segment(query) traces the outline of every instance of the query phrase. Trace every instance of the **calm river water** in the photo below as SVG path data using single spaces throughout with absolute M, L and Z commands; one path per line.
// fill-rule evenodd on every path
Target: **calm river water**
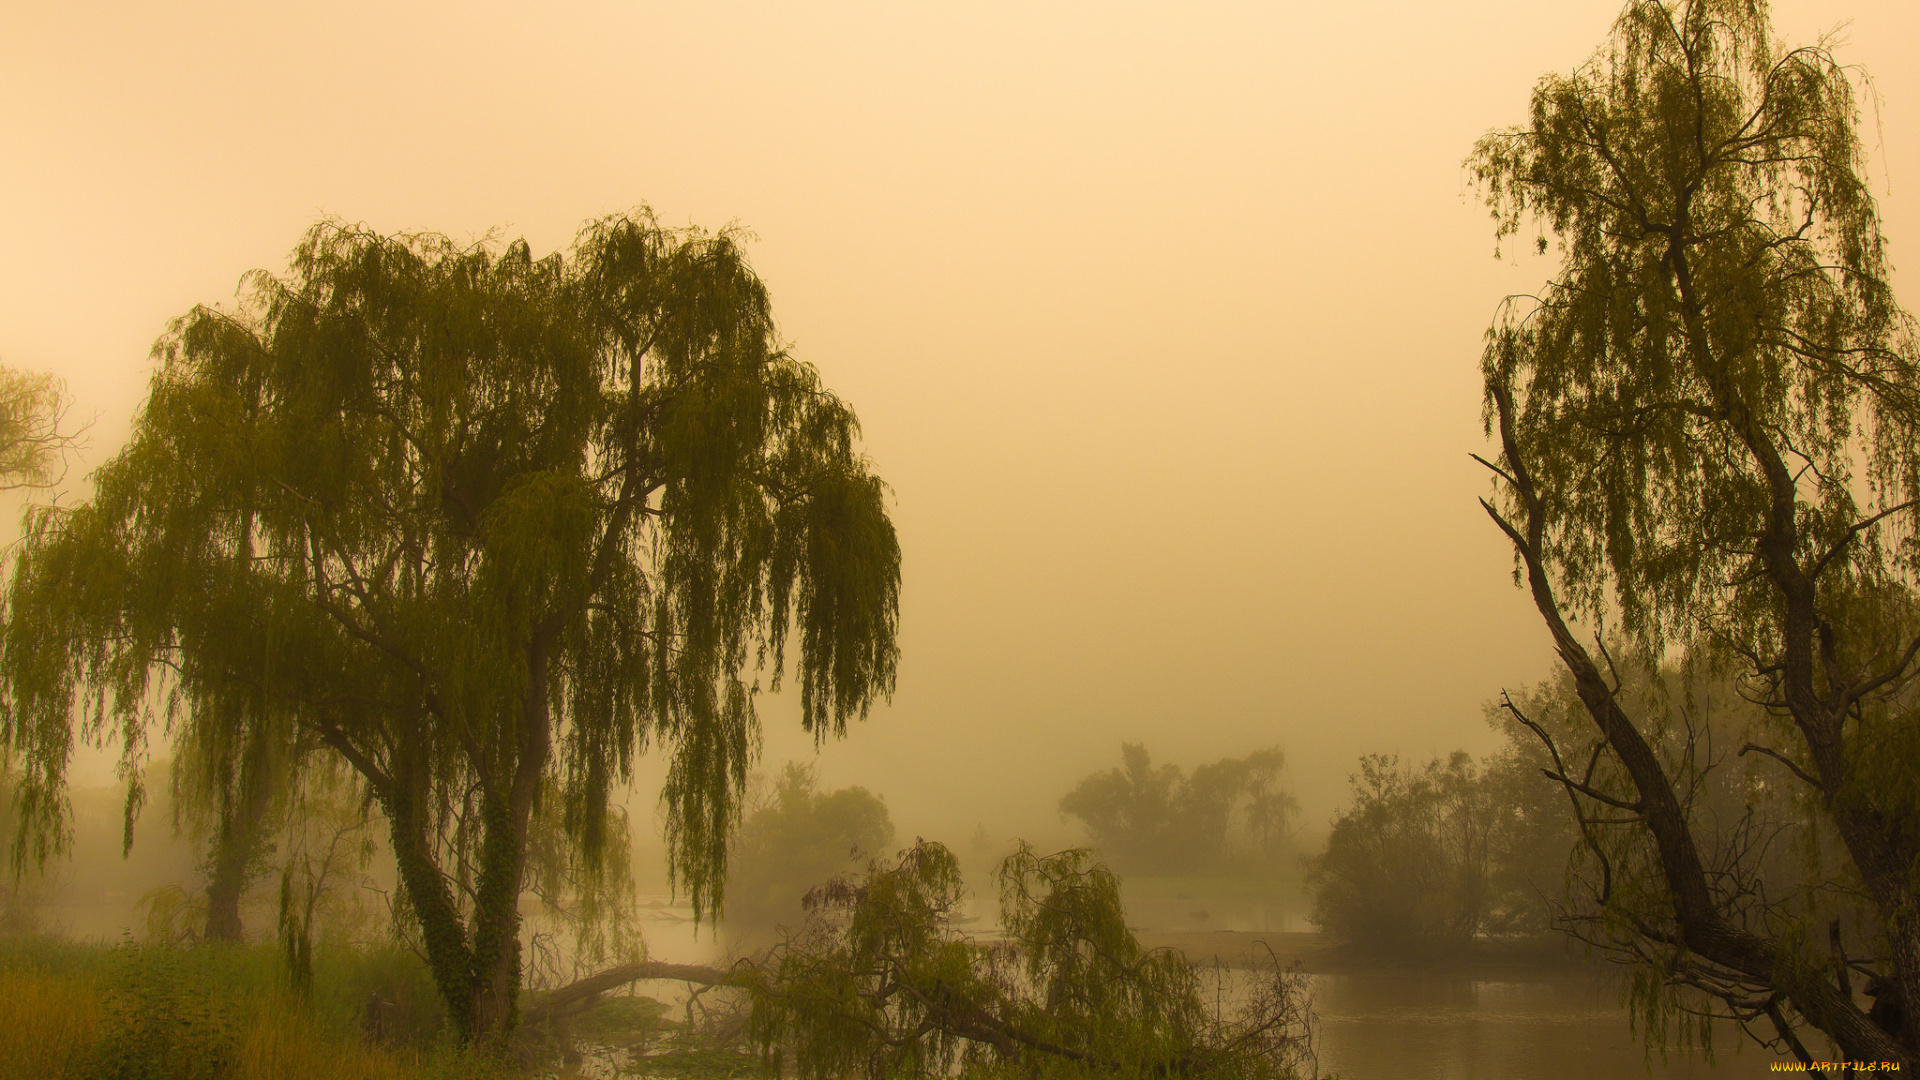
M 1767 1076 L 1770 1057 L 1751 1044 L 1738 1049 L 1732 1034 L 1717 1040 L 1712 1064 L 1674 1053 L 1663 1062 L 1657 1053 L 1650 1060 L 1632 1033 L 1616 988 L 1602 980 L 1577 978 L 1537 982 L 1504 982 L 1442 977 L 1368 974 L 1311 976 L 1321 1067 L 1345 1080 L 1397 1080 L 1414 1077 L 1450 1080 L 1628 1080 L 1635 1077 L 1686 1078 Z
M 1540 981 L 1494 981 L 1429 974 L 1310 975 L 1320 1068 L 1345 1080 L 1624 1080 L 1640 1077 L 1676 1080 L 1770 1075 L 1767 1055 L 1731 1036 L 1716 1040 L 1717 1054 L 1712 1064 L 1679 1054 L 1649 1057 L 1633 1035 L 1616 987 L 1603 979 L 1574 976 Z M 689 908 L 666 897 L 648 897 L 646 934 L 654 958 L 679 962 L 711 962 L 720 949 L 709 930 L 695 938 Z M 1292 921 L 1279 916 L 1216 912 L 1215 921 L 1249 929 L 1293 929 Z M 650 992 L 673 997 L 668 987 L 657 984 Z

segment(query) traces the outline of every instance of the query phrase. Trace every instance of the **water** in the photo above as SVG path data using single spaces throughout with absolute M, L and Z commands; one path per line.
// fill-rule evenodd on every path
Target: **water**
M 1400 1080 L 1409 1076 L 1442 1080 L 1588 1080 L 1692 1080 L 1765 1074 L 1770 1056 L 1727 1031 L 1716 1039 L 1717 1055 L 1711 1064 L 1679 1052 L 1649 1057 L 1633 1033 L 1615 983 L 1575 973 L 1534 980 L 1474 979 L 1430 974 L 1368 973 L 1309 976 L 1321 1070 L 1347 1080 Z M 1298 931 L 1306 928 L 1295 913 L 1270 905 L 1129 899 L 1128 920 L 1180 930 Z M 642 898 L 643 925 L 652 958 L 670 962 L 713 963 L 725 948 L 710 926 L 695 931 L 688 906 L 663 895 Z M 991 931 L 996 913 L 988 898 L 975 898 L 969 931 Z M 656 983 L 642 990 L 678 1005 L 685 1000 L 684 986 Z
M 1255 900 L 1173 898 L 1128 896 L 1124 904 L 1129 924 L 1169 932 L 1244 931 L 1260 933 L 1287 932 L 1305 932 L 1313 929 L 1302 912 L 1295 907 Z
M 1739 1047 L 1731 1029 L 1716 1039 L 1712 1064 L 1674 1052 L 1663 1062 L 1658 1052 L 1650 1059 L 1633 1034 L 1616 988 L 1604 979 L 1575 976 L 1549 981 L 1494 981 L 1424 975 L 1356 974 L 1311 976 L 1321 1068 L 1347 1080 L 1394 1080 L 1414 1076 L 1439 1080 L 1616 1080 L 1635 1077 L 1678 1079 L 1764 1075 L 1771 1057 L 1752 1044 Z
M 1634 1034 L 1610 969 L 1544 974 L 1538 979 L 1479 979 L 1424 973 L 1400 972 L 1308 976 L 1318 1025 L 1316 1043 L 1322 1070 L 1346 1080 L 1399 1080 L 1408 1076 L 1440 1080 L 1608 1080 L 1637 1077 L 1677 1080 L 1764 1074 L 1771 1057 L 1726 1025 L 1716 1032 L 1714 1061 L 1708 1064 L 1697 1051 L 1649 1055 Z M 1132 895 L 1126 901 L 1128 923 L 1167 935 L 1229 931 L 1293 934 L 1312 931 L 1301 907 L 1245 898 Z

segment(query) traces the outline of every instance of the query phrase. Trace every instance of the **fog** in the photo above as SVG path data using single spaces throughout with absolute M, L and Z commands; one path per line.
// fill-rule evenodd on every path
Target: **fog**
M 1618 2 L 1498 3 L 977 5 L 944 10 L 876 4 L 500 5 L 18 4 L 0 12 L 0 363 L 64 378 L 89 439 L 56 498 L 85 499 L 87 471 L 116 451 L 145 392 L 151 341 L 194 304 L 229 302 L 242 272 L 280 269 L 303 230 L 325 214 L 392 230 L 527 237 L 538 253 L 564 246 L 585 220 L 645 202 L 667 223 L 745 227 L 786 338 L 859 413 L 873 467 L 890 485 L 905 562 L 898 692 L 845 738 L 814 747 L 781 697 L 763 698 L 764 769 L 813 760 L 824 787 L 858 784 L 886 797 L 900 836 L 1074 838 L 1058 799 L 1132 741 L 1183 767 L 1280 745 L 1306 826 L 1324 829 L 1362 752 L 1416 757 L 1493 747 L 1482 703 L 1548 674 L 1548 638 L 1511 578 L 1510 551 L 1481 512 L 1480 337 L 1502 296 L 1538 287 L 1549 264 L 1493 257 L 1492 229 L 1459 164 L 1480 134 L 1521 120 L 1534 80 L 1587 59 L 1618 12 Z M 1782 0 L 1773 13 L 1781 36 L 1803 42 L 1850 19 L 1837 48 L 1876 80 L 1864 121 L 1894 263 L 1920 238 L 1920 10 L 1910 3 Z M 633 795 L 643 821 L 665 764 L 649 762 Z M 83 786 L 111 778 L 111 748 L 77 764 Z M 164 844 L 169 825 L 150 811 L 138 844 Z

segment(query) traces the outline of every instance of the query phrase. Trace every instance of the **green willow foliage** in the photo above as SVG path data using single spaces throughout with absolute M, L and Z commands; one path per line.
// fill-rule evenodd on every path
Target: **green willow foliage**
M 1920 385 L 1908 318 L 1891 295 L 1876 209 L 1865 182 L 1848 75 L 1823 47 L 1783 50 L 1771 41 L 1763 2 L 1714 0 L 1670 4 L 1636 0 L 1621 17 L 1608 51 L 1570 76 L 1547 76 L 1534 92 L 1529 125 L 1485 136 L 1470 161 L 1505 239 L 1533 223 L 1556 238 L 1566 267 L 1544 296 L 1513 302 L 1488 339 L 1486 421 L 1490 435 L 1501 421 L 1497 389 L 1513 398 L 1511 424 L 1535 486 L 1548 493 L 1543 548 L 1576 612 L 1600 618 L 1612 612 L 1628 634 L 1657 648 L 1672 639 L 1687 645 L 1712 622 L 1758 653 L 1777 646 L 1776 585 L 1753 570 L 1759 525 L 1772 509 L 1771 467 L 1791 471 L 1795 555 L 1809 564 L 1839 548 L 1822 584 L 1866 597 L 1904 588 L 1920 554 L 1910 523 L 1851 532 L 1864 515 L 1920 496 L 1920 455 L 1911 441 L 1920 418 Z
M 1920 359 L 1909 318 L 1892 297 L 1878 217 L 1865 180 L 1850 75 L 1826 48 L 1776 45 L 1762 0 L 1632 0 L 1600 55 L 1576 71 L 1539 82 L 1527 125 L 1486 135 L 1470 160 L 1504 240 L 1534 226 L 1557 240 L 1563 267 L 1543 296 L 1512 302 L 1490 333 L 1484 360 L 1486 430 L 1500 441 L 1497 497 L 1485 505 L 1506 535 L 1593 726 L 1596 760 L 1570 746 L 1562 775 L 1584 818 L 1633 820 L 1657 853 L 1667 920 L 1630 930 L 1668 967 L 1659 977 L 1694 987 L 1732 1017 L 1770 1022 L 1779 1044 L 1805 1056 L 1794 1029 L 1817 1028 L 1853 1058 L 1910 1059 L 1920 1052 L 1920 785 L 1911 683 L 1919 640 Z M 1775 908 L 1744 906 L 1689 824 L 1687 779 L 1661 763 L 1657 718 L 1621 695 L 1622 676 L 1571 631 L 1569 616 L 1618 632 L 1645 666 L 1682 655 L 1704 680 L 1726 663 L 1776 722 L 1756 745 L 1844 845 L 1849 865 L 1835 887 L 1856 890 L 1874 914 L 1852 956 L 1873 955 L 1876 995 L 1892 1006 L 1864 1016 L 1849 991 L 1846 955 Z M 1632 785 L 1624 798 L 1579 782 L 1617 767 Z
M 251 274 L 238 311 L 195 308 L 155 346 L 159 369 L 129 445 L 98 473 L 91 504 L 34 512 L 8 593 L 0 683 L 9 704 L 3 735 L 25 764 L 17 855 L 46 856 L 62 839 L 61 792 L 73 737 L 118 734 L 130 770 L 155 719 L 198 757 L 238 773 L 250 745 L 298 746 L 344 759 L 380 806 L 435 976 L 465 1036 L 510 1027 L 519 968 L 518 910 L 534 813 L 555 814 L 591 865 L 606 845 L 609 796 L 655 743 L 672 760 L 663 796 L 673 871 L 705 914 L 722 904 L 728 839 L 759 732 L 745 667 L 769 666 L 777 689 L 794 627 L 803 724 L 822 739 L 894 686 L 900 555 L 879 482 L 856 451 L 854 413 L 779 346 L 766 292 L 731 235 L 663 229 L 644 211 L 587 225 L 569 252 L 535 260 L 525 242 L 463 246 L 436 235 L 383 236 L 333 222 L 315 227 L 294 253 L 288 278 Z M 171 704 L 156 717 L 151 692 L 164 685 Z
M 1274 968 L 1253 977 L 1234 1016 L 1222 1016 L 1200 972 L 1178 952 L 1143 949 L 1125 924 L 1117 878 L 1082 848 L 1041 857 L 1024 843 L 999 868 L 1002 941 L 974 941 L 951 926 L 964 894 L 958 862 L 944 846 L 924 840 L 892 861 L 875 861 L 861 880 L 840 877 L 808 894 L 809 922 L 743 976 L 753 999 L 752 1028 L 770 1054 L 784 1049 L 801 1077 L 942 1077 L 961 1067 L 967 1075 L 1068 1078 L 1197 1076 L 1278 1080 L 1313 1072 L 1308 1004 L 1299 974 Z

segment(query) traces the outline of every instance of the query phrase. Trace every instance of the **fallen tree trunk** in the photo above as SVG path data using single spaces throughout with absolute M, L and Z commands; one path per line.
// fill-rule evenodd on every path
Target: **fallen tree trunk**
M 643 961 L 616 966 L 583 978 L 542 996 L 538 1002 L 529 1006 L 523 1015 L 523 1022 L 533 1023 L 562 1018 L 592 1007 L 600 995 L 609 990 L 640 980 L 681 981 L 706 985 L 743 985 L 743 980 L 733 972 L 705 966 Z

